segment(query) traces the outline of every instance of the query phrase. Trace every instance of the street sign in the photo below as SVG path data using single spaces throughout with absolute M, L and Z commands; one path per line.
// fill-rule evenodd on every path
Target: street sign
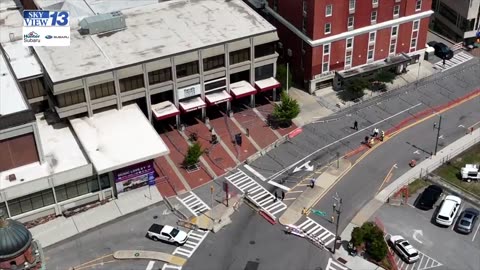
M 323 212 L 319 210 L 312 209 L 311 212 L 319 216 L 326 216 L 326 212 Z

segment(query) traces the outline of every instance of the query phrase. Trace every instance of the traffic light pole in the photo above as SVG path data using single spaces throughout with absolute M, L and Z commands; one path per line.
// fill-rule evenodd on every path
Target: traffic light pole
M 335 254 L 337 247 L 337 241 L 339 238 L 338 232 L 339 230 L 339 223 L 342 210 L 342 198 L 339 197 L 337 193 L 333 199 L 337 202 L 333 204 L 333 208 L 336 214 L 337 214 L 336 225 L 335 238 L 333 250 L 333 254 Z

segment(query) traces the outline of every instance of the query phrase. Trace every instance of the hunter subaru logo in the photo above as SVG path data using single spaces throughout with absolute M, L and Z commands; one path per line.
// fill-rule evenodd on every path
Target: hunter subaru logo
M 23 25 L 24 41 L 24 46 L 70 46 L 70 17 L 68 11 L 57 11 L 35 10 L 25 10 L 23 13 L 24 21 Z

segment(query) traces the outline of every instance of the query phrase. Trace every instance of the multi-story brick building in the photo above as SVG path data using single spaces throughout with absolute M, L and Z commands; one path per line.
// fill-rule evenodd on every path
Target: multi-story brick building
M 296 81 L 303 81 L 307 89 L 311 92 L 334 83 L 335 71 L 353 69 L 376 62 L 380 62 L 390 56 L 398 55 L 403 53 L 407 55 L 420 54 L 425 47 L 427 30 L 431 13 L 432 0 L 314 0 L 290 1 L 268 0 L 268 2 L 249 0 L 252 5 L 265 11 L 278 30 L 280 41 L 278 48 L 282 57 L 289 62 Z

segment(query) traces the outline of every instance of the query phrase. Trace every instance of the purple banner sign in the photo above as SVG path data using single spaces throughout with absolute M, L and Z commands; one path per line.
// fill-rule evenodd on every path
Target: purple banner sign
M 152 162 L 153 161 L 148 161 L 144 162 L 129 166 L 125 168 L 120 169 L 114 172 L 114 178 L 116 183 L 119 182 L 125 181 L 132 178 L 150 173 L 154 172 L 154 168 Z

